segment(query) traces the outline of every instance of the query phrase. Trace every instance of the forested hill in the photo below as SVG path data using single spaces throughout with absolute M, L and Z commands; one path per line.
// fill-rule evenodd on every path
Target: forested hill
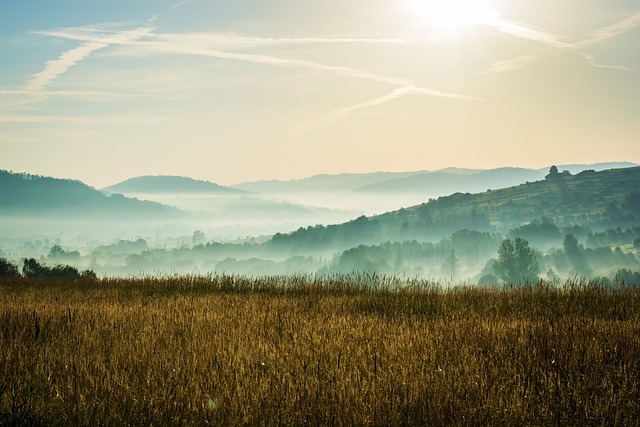
M 598 172 L 584 171 L 576 175 L 565 173 L 550 174 L 543 180 L 503 189 L 474 194 L 463 194 L 459 193 L 420 205 L 379 216 L 381 222 L 394 222 L 399 221 L 420 222 L 428 218 L 465 217 L 482 216 L 489 220 L 492 226 L 510 227 L 543 217 L 550 218 L 559 225 L 579 224 L 599 228 L 612 226 L 637 225 L 640 219 L 640 167 L 616 169 Z
M 334 247 L 350 248 L 362 244 L 375 244 L 387 241 L 417 240 L 422 241 L 436 241 L 462 229 L 497 232 L 506 232 L 510 229 L 534 222 L 550 220 L 559 226 L 574 226 L 589 227 L 593 230 L 615 227 L 640 226 L 640 167 L 597 171 L 585 171 L 575 175 L 563 172 L 548 175 L 546 179 L 503 189 L 474 194 L 458 193 L 419 205 L 372 217 L 364 217 L 339 225 L 308 227 L 287 235 L 277 234 L 270 244 L 281 247 L 319 249 Z
M 79 181 L 0 171 L 0 215 L 18 215 L 22 217 L 45 218 L 88 219 L 111 220 L 148 220 L 168 218 L 178 218 L 186 215 L 180 210 L 157 203 L 128 198 L 118 194 L 109 196 Z
M 102 190 L 112 193 L 133 194 L 206 194 L 210 195 L 215 194 L 247 194 L 247 192 L 240 190 L 222 186 L 211 182 L 192 179 L 192 178 L 177 176 L 142 176 L 129 179 Z

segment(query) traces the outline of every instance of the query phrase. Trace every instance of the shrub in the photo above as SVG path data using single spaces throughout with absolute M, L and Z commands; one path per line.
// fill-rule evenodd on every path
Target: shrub
M 634 272 L 628 269 L 619 269 L 615 274 L 615 281 L 618 283 L 623 283 L 626 285 L 636 285 L 634 286 L 640 285 L 640 271 L 636 271 Z
M 4 258 L 0 258 L 0 277 L 16 277 L 20 275 L 17 265 L 11 262 Z
M 76 280 L 81 278 L 86 279 L 97 279 L 96 273 L 91 270 L 85 270 L 79 273 L 78 269 L 72 266 L 59 264 L 51 268 L 41 264 L 33 258 L 23 260 L 23 275 L 28 278 L 52 278 L 68 280 Z

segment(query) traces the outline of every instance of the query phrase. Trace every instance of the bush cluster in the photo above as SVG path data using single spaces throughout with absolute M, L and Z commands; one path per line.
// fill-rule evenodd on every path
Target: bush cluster
M 86 270 L 80 271 L 73 266 L 60 264 L 51 267 L 41 264 L 34 258 L 23 259 L 22 274 L 18 271 L 18 266 L 5 258 L 0 258 L 0 277 L 20 277 L 21 275 L 27 278 L 51 278 L 72 280 L 83 279 L 96 279 L 98 275 L 92 270 Z

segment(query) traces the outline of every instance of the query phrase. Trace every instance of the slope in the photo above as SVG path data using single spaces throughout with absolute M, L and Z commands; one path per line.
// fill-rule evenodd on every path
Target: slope
M 595 230 L 611 227 L 640 225 L 640 167 L 600 171 L 584 171 L 577 175 L 561 174 L 539 181 L 502 189 L 473 194 L 467 193 L 458 193 L 419 205 L 371 217 L 362 216 L 357 219 L 343 224 L 302 228 L 291 234 L 278 234 L 271 240 L 274 247 L 326 251 L 330 249 L 345 249 L 364 244 L 375 244 L 387 241 L 417 240 L 422 241 L 437 241 L 461 229 L 497 232 L 505 232 L 510 229 L 544 217 L 561 226 L 577 225 L 590 227 Z
M 118 220 L 139 220 L 186 217 L 185 214 L 177 209 L 156 203 L 127 198 L 118 194 L 109 196 L 79 181 L 0 171 L 0 214 L 6 215 L 35 218 L 46 218 Z
M 208 181 L 196 180 L 191 178 L 179 176 L 141 176 L 126 180 L 103 189 L 103 190 L 111 193 L 134 194 L 203 194 L 210 195 L 219 194 L 223 195 L 238 194 L 246 194 L 245 191 L 222 186 Z

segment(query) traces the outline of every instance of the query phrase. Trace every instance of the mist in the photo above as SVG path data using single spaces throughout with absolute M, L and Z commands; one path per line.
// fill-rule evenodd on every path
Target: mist
M 507 168 L 489 171 L 451 169 L 437 172 L 324 175 L 297 181 L 264 181 L 227 187 L 183 177 L 139 177 L 98 191 L 79 182 L 5 172 L 2 179 L 21 191 L 5 192 L 5 203 L 0 210 L 0 256 L 18 265 L 26 258 L 34 258 L 47 265 L 66 264 L 104 276 L 176 274 L 240 274 L 244 275 L 337 274 L 365 273 L 429 279 L 444 284 L 476 283 L 495 284 L 502 282 L 495 267 L 499 247 L 505 239 L 524 238 L 535 253 L 539 266 L 538 279 L 553 281 L 578 277 L 611 280 L 640 269 L 638 249 L 640 235 L 639 200 L 634 184 L 637 174 L 626 176 L 609 171 L 584 170 L 574 175 L 567 169 L 557 175 L 545 173 L 540 180 L 530 181 L 542 172 Z M 600 181 L 608 199 L 599 206 L 591 201 Z M 459 192 L 438 196 L 434 189 L 446 192 L 463 187 L 466 182 L 469 190 L 493 186 L 477 193 Z M 610 188 L 614 180 L 618 191 L 612 195 Z M 639 168 L 625 168 L 627 175 Z

